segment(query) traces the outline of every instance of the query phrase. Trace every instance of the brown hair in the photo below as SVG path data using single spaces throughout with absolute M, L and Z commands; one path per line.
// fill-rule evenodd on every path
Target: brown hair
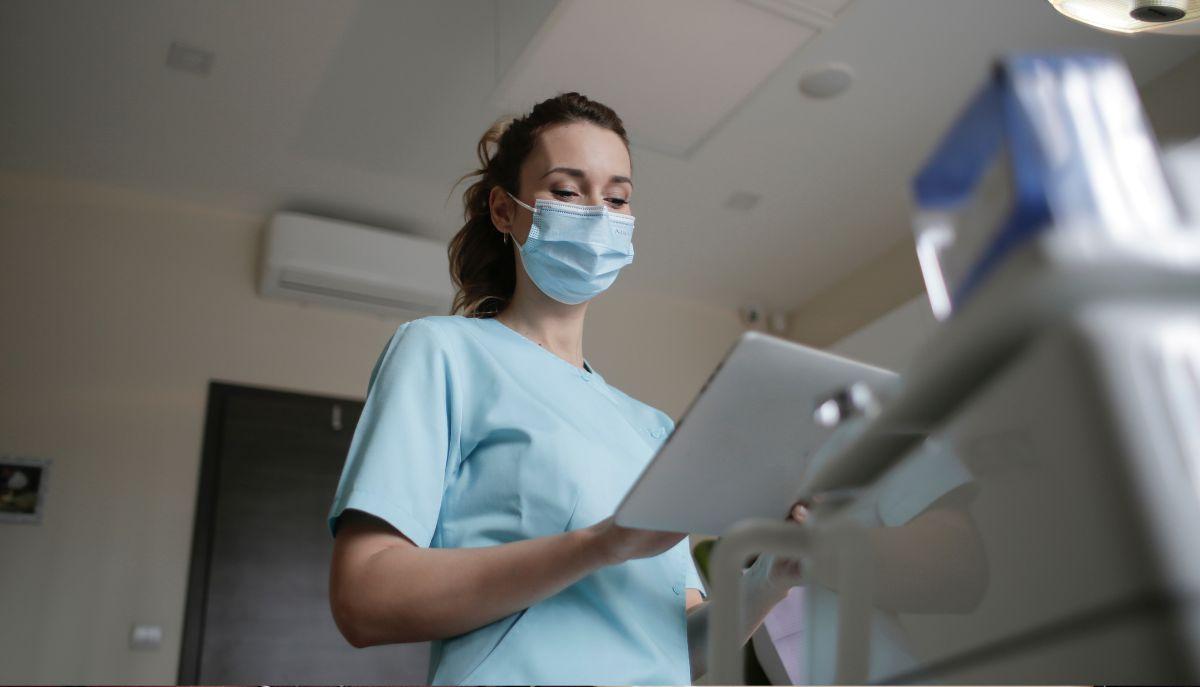
M 491 220 L 489 197 L 496 185 L 517 196 L 521 166 L 533 148 L 538 134 L 548 126 L 576 122 L 588 122 L 617 133 L 628 148 L 629 143 L 622 121 L 611 108 L 572 91 L 540 102 L 525 117 L 500 119 L 484 133 L 476 148 L 481 167 L 463 176 L 458 182 L 473 177 L 480 177 L 463 192 L 464 224 L 451 241 L 448 250 L 451 277 L 456 289 L 451 315 L 462 311 L 466 317 L 493 317 L 510 303 L 515 286 L 516 264 L 513 252 Z

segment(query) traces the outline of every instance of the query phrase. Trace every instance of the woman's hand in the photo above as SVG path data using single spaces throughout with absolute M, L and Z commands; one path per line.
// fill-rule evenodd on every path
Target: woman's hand
M 778 558 L 773 554 L 763 554 L 758 557 L 745 574 L 753 579 L 761 587 L 760 591 L 769 598 L 780 600 L 787 596 L 789 589 L 802 583 L 801 560 L 792 558 Z M 808 514 L 807 507 L 802 501 L 794 504 L 786 520 L 803 524 Z
M 686 537 L 686 533 L 665 532 L 624 527 L 616 524 L 612 516 L 590 527 L 596 537 L 597 545 L 602 549 L 604 560 L 611 564 L 617 564 L 633 559 L 650 557 L 666 551 Z

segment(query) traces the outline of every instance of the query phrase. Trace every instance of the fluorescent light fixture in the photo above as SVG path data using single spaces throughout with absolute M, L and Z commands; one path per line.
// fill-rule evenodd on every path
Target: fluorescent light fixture
M 1062 14 L 1072 19 L 1104 30 L 1123 33 L 1133 33 L 1157 30 L 1200 19 L 1200 0 L 1048 0 L 1052 6 Z M 1137 16 L 1157 19 L 1153 21 L 1140 20 Z
M 500 82 L 492 98 L 494 106 L 506 112 L 525 112 L 538 101 L 566 91 L 577 91 L 613 107 L 626 120 L 633 143 L 677 157 L 688 157 L 794 52 L 831 24 L 849 0 L 609 0 L 561 0 Z

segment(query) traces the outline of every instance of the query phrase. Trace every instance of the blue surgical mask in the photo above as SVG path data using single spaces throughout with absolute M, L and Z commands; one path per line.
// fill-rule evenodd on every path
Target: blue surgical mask
M 513 200 L 533 213 L 532 225 L 524 245 L 519 245 L 519 253 L 527 274 L 537 287 L 549 297 L 566 304 L 578 304 L 591 299 L 609 287 L 615 280 L 621 268 L 631 263 L 634 256 L 632 237 L 634 226 L 634 216 L 614 212 L 606 206 L 586 206 L 537 198 L 533 208 L 508 193 Z

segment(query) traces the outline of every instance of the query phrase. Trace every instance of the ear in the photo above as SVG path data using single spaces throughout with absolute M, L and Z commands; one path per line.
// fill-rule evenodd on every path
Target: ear
M 491 190 L 489 196 L 489 206 L 491 219 L 494 226 L 499 230 L 506 233 L 511 233 L 516 207 L 507 194 L 500 186 L 494 186 Z

